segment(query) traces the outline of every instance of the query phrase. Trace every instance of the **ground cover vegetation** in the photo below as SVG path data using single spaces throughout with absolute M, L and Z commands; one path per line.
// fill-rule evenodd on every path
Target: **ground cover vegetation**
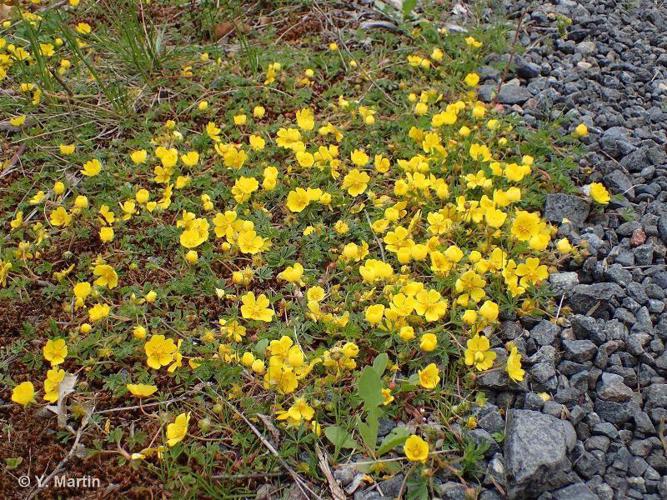
M 332 472 L 350 466 L 365 485 L 404 472 L 403 493 L 410 498 L 428 498 L 440 471 L 453 471 L 474 495 L 476 464 L 484 450 L 456 430 L 477 425 L 469 411 L 484 398 L 473 389 L 476 373 L 501 370 L 517 385 L 524 380 L 520 354 L 513 344 L 492 346 L 490 339 L 500 319 L 528 315 L 554 318 L 558 309 L 544 283 L 563 259 L 581 259 L 587 252 L 558 237 L 539 212 L 546 192 L 574 190 L 567 178 L 577 137 L 588 133 L 583 124 L 566 137 L 556 137 L 550 124 L 531 131 L 496 105 L 476 100 L 477 70 L 488 53 L 506 50 L 505 26 L 468 27 L 465 33 L 443 27 L 448 6 L 437 4 L 421 10 L 385 11 L 397 29 L 364 29 L 334 2 L 151 2 L 25 2 L 5 10 L 0 36 L 0 161 L 0 358 L 3 489 L 17 495 L 16 478 L 27 473 L 48 477 L 66 471 L 91 474 L 126 495 L 172 492 L 187 496 L 248 497 L 264 486 L 273 498 L 296 491 L 303 495 L 342 498 Z M 609 194 L 596 183 L 588 191 L 597 204 L 609 203 Z

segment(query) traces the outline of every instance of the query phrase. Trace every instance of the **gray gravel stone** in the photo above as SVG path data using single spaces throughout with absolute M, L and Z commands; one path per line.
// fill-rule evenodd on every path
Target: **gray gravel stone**
M 629 401 L 633 395 L 633 391 L 624 384 L 624 379 L 619 375 L 611 373 L 603 373 L 599 384 L 597 393 L 600 398 L 608 401 L 621 402 Z
M 574 430 L 569 422 L 533 411 L 512 409 L 508 412 L 506 441 L 504 452 L 508 477 L 508 493 L 510 497 L 520 497 L 528 493 L 537 496 L 541 492 L 567 485 L 573 482 L 574 477 L 568 457 L 568 445 L 567 434 L 574 434 Z
M 579 279 L 577 273 L 573 272 L 562 272 L 558 273 L 554 273 L 549 276 L 549 281 L 552 292 L 556 295 L 569 295 L 575 286 L 579 284 Z
M 510 105 L 522 104 L 532 97 L 531 93 L 527 88 L 511 84 L 503 84 L 501 87 L 497 97 L 499 103 Z
M 565 358 L 579 363 L 593 359 L 597 349 L 596 345 L 591 340 L 563 340 L 562 344 L 565 350 L 564 354 Z
M 572 309 L 577 313 L 586 313 L 596 305 L 608 305 L 613 298 L 625 295 L 623 289 L 614 283 L 597 283 L 590 285 L 580 284 L 575 287 L 571 300 Z
M 585 221 L 590 211 L 590 203 L 577 196 L 557 193 L 559 194 L 547 194 L 544 211 L 544 216 L 548 221 L 556 223 L 561 223 L 563 219 L 567 219 L 572 222 L 575 226 L 581 226 Z

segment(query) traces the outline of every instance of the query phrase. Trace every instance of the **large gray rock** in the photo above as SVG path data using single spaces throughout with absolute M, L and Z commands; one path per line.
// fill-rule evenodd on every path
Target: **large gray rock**
M 578 285 L 574 288 L 570 303 L 574 313 L 585 314 L 596 305 L 607 306 L 612 299 L 625 295 L 623 289 L 618 285 L 614 283 L 604 282 L 605 283 L 585 284 Z
M 576 196 L 559 193 L 547 195 L 544 210 L 544 216 L 548 221 L 556 223 L 561 223 L 563 219 L 568 219 L 576 226 L 582 226 L 590 212 L 590 206 L 588 202 Z
M 535 498 L 544 492 L 559 488 L 574 482 L 575 478 L 567 453 L 575 446 L 576 434 L 570 423 L 536 411 L 513 409 L 507 413 L 507 432 L 504 451 L 508 480 L 508 498 Z
M 531 93 L 527 88 L 516 85 L 506 84 L 501 86 L 497 98 L 500 103 L 509 105 L 522 104 L 532 97 Z

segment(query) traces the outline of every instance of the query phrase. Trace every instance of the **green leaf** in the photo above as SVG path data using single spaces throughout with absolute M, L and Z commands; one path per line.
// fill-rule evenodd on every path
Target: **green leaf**
M 402 7 L 402 12 L 404 17 L 408 17 L 412 11 L 416 7 L 417 1 L 418 0 L 404 0 Z
M 357 381 L 357 389 L 360 397 L 364 402 L 364 406 L 366 410 L 379 406 L 383 402 L 382 389 L 382 382 L 379 375 L 373 367 L 368 366 L 365 367 Z
M 405 441 L 411 434 L 409 430 L 406 426 L 397 426 L 384 438 L 377 451 L 378 456 L 381 456 L 397 447 L 398 446 L 402 445 Z
M 418 472 L 411 474 L 410 478 L 408 479 L 406 484 L 407 488 L 407 494 L 406 496 L 407 500 L 428 500 L 428 486 L 427 479 Z
M 357 425 L 359 433 L 362 437 L 366 445 L 369 449 L 374 451 L 376 446 L 379 426 L 379 418 L 380 412 L 379 408 L 373 408 L 368 410 L 368 414 L 366 422 L 364 422 L 357 416 Z
M 373 362 L 373 368 L 377 373 L 381 377 L 384 373 L 388 364 L 389 358 L 387 354 L 383 352 L 376 357 Z
M 13 470 L 17 468 L 23 461 L 23 457 L 9 457 L 4 459 L 6 464 L 6 469 L 9 470 Z
M 333 445 L 337 448 L 345 448 L 350 449 L 359 448 L 358 444 L 348 432 L 344 429 L 338 426 L 328 426 L 324 431 L 325 435 Z

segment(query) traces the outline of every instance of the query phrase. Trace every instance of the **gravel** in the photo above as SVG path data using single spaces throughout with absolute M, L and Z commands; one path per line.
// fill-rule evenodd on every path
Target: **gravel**
M 496 100 L 528 123 L 538 127 L 541 120 L 561 119 L 563 136 L 570 134 L 579 123 L 587 124 L 590 134 L 581 140 L 584 152 L 572 177 L 577 185 L 602 182 L 614 196 L 607 208 L 594 207 L 580 194 L 550 193 L 545 199 L 544 216 L 558 228 L 558 237 L 567 236 L 574 244 L 588 244 L 588 255 L 581 261 L 564 261 L 548 281 L 555 301 L 575 314 L 561 314 L 557 320 L 527 318 L 503 322 L 497 336 L 504 342 L 513 340 L 525 357 L 526 381 L 514 385 L 499 375 L 485 374 L 477 378 L 487 394 L 487 404 L 477 416 L 481 438 L 504 429 L 504 445 L 486 456 L 479 499 L 502 498 L 502 490 L 511 498 L 570 499 L 667 499 L 667 456 L 658 431 L 667 418 L 667 313 L 665 294 L 667 287 L 667 111 L 664 105 L 667 95 L 667 5 L 647 0 L 620 2 L 613 0 L 504 0 L 505 9 L 513 25 L 524 15 L 518 39 L 525 49 L 516 57 Z M 480 90 L 480 99 L 491 102 L 502 73 L 488 70 Z M 487 65 L 506 59 L 507 55 L 494 55 Z

